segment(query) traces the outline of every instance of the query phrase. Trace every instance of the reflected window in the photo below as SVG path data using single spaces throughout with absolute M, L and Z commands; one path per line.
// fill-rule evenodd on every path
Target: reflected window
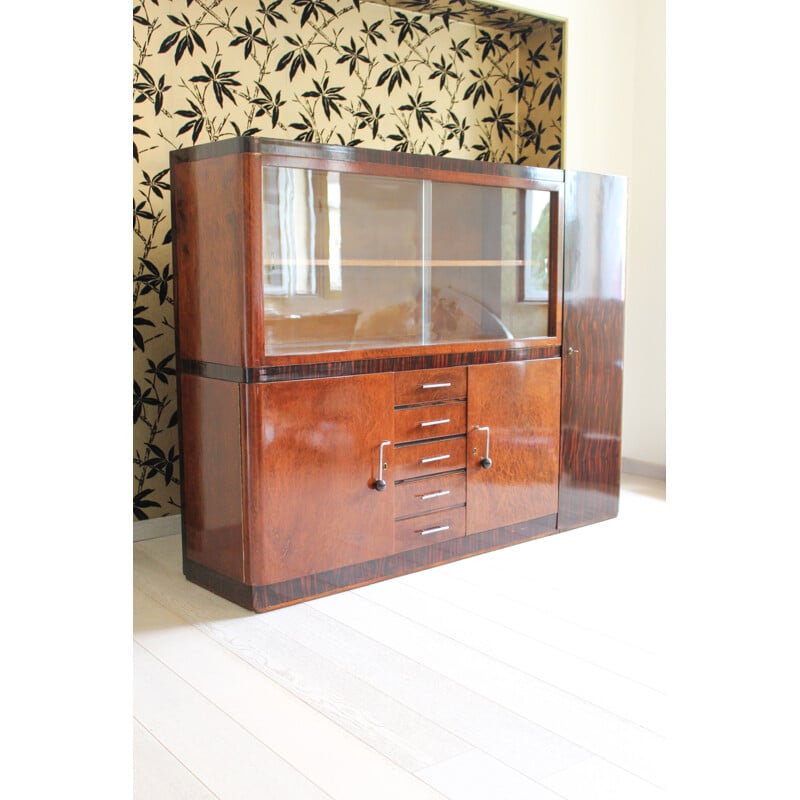
M 522 270 L 521 293 L 521 301 L 545 303 L 549 299 L 550 222 L 550 193 L 541 191 L 526 191 L 524 203 L 524 225 L 523 256 L 524 262 Z

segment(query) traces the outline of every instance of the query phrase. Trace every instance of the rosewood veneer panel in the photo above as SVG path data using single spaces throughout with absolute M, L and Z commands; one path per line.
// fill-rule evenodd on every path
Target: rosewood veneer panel
M 566 183 L 564 329 L 563 335 L 564 371 L 562 404 L 561 471 L 559 497 L 559 528 L 563 530 L 616 516 L 618 508 L 621 462 L 621 418 L 623 365 L 623 300 L 626 238 L 627 182 L 622 178 L 582 173 L 566 173 Z

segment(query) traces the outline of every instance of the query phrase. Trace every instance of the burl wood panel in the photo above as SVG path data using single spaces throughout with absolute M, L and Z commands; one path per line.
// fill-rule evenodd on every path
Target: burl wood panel
M 395 552 L 402 552 L 419 547 L 425 547 L 429 545 L 465 535 L 465 508 L 460 507 L 441 510 L 396 522 L 395 530 Z
M 461 367 L 447 369 L 431 370 L 420 370 L 400 372 L 395 376 L 395 402 L 396 406 L 418 404 L 459 399 L 465 399 L 467 394 L 467 379 L 466 368 Z
M 468 373 L 467 494 L 467 533 L 471 534 L 555 513 L 558 507 L 559 428 L 561 378 L 561 359 L 469 367 Z M 486 432 L 477 430 L 476 426 L 489 427 L 491 468 L 485 470 L 479 462 L 485 456 Z
M 394 480 L 400 480 L 452 470 L 461 469 L 466 465 L 466 441 L 464 435 L 460 437 L 399 446 L 394 449 L 394 469 L 393 476 Z
M 395 412 L 395 436 L 397 443 L 406 442 L 457 435 L 465 432 L 466 418 L 466 403 L 462 402 L 446 403 L 400 409 Z
M 173 153 L 171 160 L 172 227 L 177 337 L 180 344 L 179 358 L 244 367 L 251 362 L 254 349 L 263 348 L 263 333 L 260 329 L 263 311 L 256 303 L 261 303 L 260 162 L 257 156 L 230 155 L 217 159 L 183 163 L 176 160 Z
M 402 482 L 395 486 L 395 514 L 396 518 L 422 514 L 435 510 L 464 504 L 466 500 L 466 481 L 464 471 Z
M 239 397 L 239 385 L 188 375 L 180 375 L 181 487 L 183 543 L 185 557 L 227 576 L 240 580 L 244 578 L 242 551 L 242 500 Z
M 623 310 L 627 207 L 627 181 L 623 178 L 581 173 L 566 173 L 565 268 L 561 458 L 558 529 L 570 528 L 613 517 L 618 513 L 621 460 L 623 353 Z
M 393 375 L 383 374 L 276 384 L 246 385 L 243 389 L 245 396 L 245 491 L 247 583 L 268 584 L 368 560 L 393 552 L 394 489 L 390 463 L 384 492 L 374 490 L 379 467 L 380 442 L 393 439 Z M 391 459 L 392 447 L 386 447 L 383 459 Z

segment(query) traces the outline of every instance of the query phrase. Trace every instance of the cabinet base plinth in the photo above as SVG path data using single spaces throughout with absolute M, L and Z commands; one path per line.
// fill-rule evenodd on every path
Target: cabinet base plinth
M 557 515 L 553 514 L 513 525 L 445 541 L 361 563 L 277 583 L 264 585 L 249 585 L 220 574 L 189 559 L 184 559 L 183 572 L 188 580 L 249 610 L 263 612 L 405 574 L 503 547 L 557 533 Z

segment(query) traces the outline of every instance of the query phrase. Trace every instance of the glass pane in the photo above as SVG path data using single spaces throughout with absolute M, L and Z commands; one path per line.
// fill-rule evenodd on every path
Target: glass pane
M 542 337 L 548 334 L 549 302 L 550 192 L 472 185 L 433 182 L 432 187 L 432 219 L 430 321 L 429 338 L 430 342 Z
M 418 181 L 278 167 L 263 168 L 263 271 L 266 353 L 305 352 L 420 343 L 420 309 L 423 245 L 422 207 L 423 183 Z

